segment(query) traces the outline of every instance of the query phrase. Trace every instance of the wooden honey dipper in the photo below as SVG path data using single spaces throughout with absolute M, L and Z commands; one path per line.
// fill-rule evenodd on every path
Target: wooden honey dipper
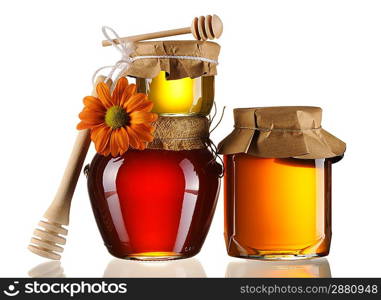
M 59 253 L 63 253 L 63 246 L 66 242 L 67 229 L 62 226 L 69 224 L 69 217 L 71 202 L 74 192 L 90 143 L 90 131 L 87 129 L 79 131 L 70 157 L 62 179 L 54 199 L 44 214 L 45 221 L 41 220 L 37 225 L 41 228 L 36 228 L 33 233 L 28 249 L 32 252 L 43 257 L 58 261 L 61 257 Z M 92 95 L 97 97 L 95 88 L 96 84 L 105 80 L 106 76 L 98 76 L 93 89 Z M 106 83 L 111 87 L 111 79 Z
M 222 35 L 223 29 L 223 24 L 220 18 L 216 15 L 208 15 L 206 16 L 195 17 L 192 22 L 190 27 L 186 27 L 182 28 L 169 30 L 150 33 L 131 36 L 127 37 L 123 37 L 119 39 L 114 39 L 113 42 L 117 44 L 121 41 L 132 42 L 152 39 L 173 36 L 192 33 L 192 34 L 196 40 L 202 40 L 204 41 L 210 39 L 218 38 Z M 102 40 L 102 44 L 104 47 L 113 45 L 110 41 L 106 40 Z

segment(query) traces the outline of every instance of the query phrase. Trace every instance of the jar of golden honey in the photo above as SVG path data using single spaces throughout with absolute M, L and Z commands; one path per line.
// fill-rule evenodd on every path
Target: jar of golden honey
M 218 196 L 220 178 L 222 174 L 222 166 L 215 161 L 215 155 L 207 148 L 209 141 L 208 122 L 205 117 L 161 117 L 154 124 L 155 128 L 154 139 L 145 150 L 130 149 L 123 155 L 118 157 L 104 156 L 96 154 L 88 170 L 88 190 L 95 218 L 107 249 L 113 255 L 120 258 L 144 260 L 166 260 L 192 257 L 199 252 L 208 232 L 214 212 Z
M 321 109 L 317 107 L 269 107 L 265 108 L 234 109 L 235 130 L 219 144 L 219 152 L 224 154 L 225 172 L 224 186 L 225 198 L 225 238 L 228 254 L 237 257 L 264 259 L 296 259 L 328 255 L 331 238 L 331 172 L 332 164 L 341 158 L 345 150 L 345 144 L 321 128 Z

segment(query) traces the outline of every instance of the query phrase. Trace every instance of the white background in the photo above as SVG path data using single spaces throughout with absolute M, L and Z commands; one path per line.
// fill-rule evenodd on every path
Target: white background
M 32 232 L 55 193 L 76 135 L 77 115 L 82 107 L 82 97 L 90 93 L 92 72 L 100 66 L 111 64 L 120 59 L 116 49 L 100 47 L 102 25 L 113 26 L 122 36 L 187 26 L 194 16 L 215 13 L 221 17 L 225 26 L 223 35 L 219 42 L 222 48 L 216 81 L 216 100 L 220 108 L 227 105 L 226 115 L 212 138 L 217 143 L 232 130 L 232 107 L 285 105 L 316 105 L 324 108 L 323 127 L 348 143 L 344 160 L 333 166 L 333 237 L 331 251 L 328 259 L 333 277 L 381 276 L 381 263 L 379 256 L 381 245 L 380 149 L 381 145 L 381 1 L 362 0 L 238 1 L 113 1 L 26 1 L 0 1 L 0 99 L 1 103 L 0 228 L 1 237 L 0 258 L 0 276 L 28 276 L 28 271 L 45 260 L 28 252 L 26 248 Z M 82 174 L 73 201 L 69 234 L 62 262 L 66 276 L 103 276 L 108 263 L 113 260 L 104 246 L 94 220 L 87 194 L 85 179 Z M 133 276 L 137 275 L 156 276 L 160 267 L 168 276 L 184 276 L 194 269 L 197 276 L 224 277 L 229 262 L 240 262 L 247 267 L 245 261 L 227 256 L 223 239 L 223 202 L 221 193 L 216 213 L 209 234 L 201 252 L 194 260 L 163 264 L 137 264 L 113 262 L 119 275 Z M 86 162 L 95 154 L 92 146 Z M 252 269 L 252 274 L 261 275 L 259 271 Z M 118 276 L 109 270 L 107 275 Z

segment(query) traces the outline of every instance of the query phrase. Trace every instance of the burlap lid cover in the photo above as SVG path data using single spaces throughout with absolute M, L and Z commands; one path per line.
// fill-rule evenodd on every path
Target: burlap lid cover
M 199 60 L 196 58 L 205 58 L 209 60 L 217 61 L 220 49 L 220 46 L 216 43 L 207 41 L 185 40 L 173 41 L 147 41 L 134 43 L 135 49 L 131 55 L 132 61 L 128 69 L 122 76 L 128 76 L 144 78 L 153 78 L 157 76 L 160 71 L 166 71 L 167 75 L 167 79 L 171 80 L 189 77 L 194 78 L 202 76 L 209 76 L 216 75 L 216 63 Z M 137 58 L 144 56 L 188 56 L 196 59 L 174 58 Z
M 258 157 L 277 158 L 292 158 L 309 159 L 326 158 L 342 156 L 345 151 L 346 147 L 345 143 L 321 128 L 322 109 L 318 107 L 296 106 L 283 107 L 245 108 L 234 109 L 235 128 L 231 134 L 221 141 L 218 147 L 219 153 L 224 154 L 247 153 Z
M 165 117 L 161 116 L 157 121 L 153 123 L 155 129 L 154 136 L 154 140 L 148 144 L 148 148 L 152 149 L 171 150 L 176 151 L 198 149 L 205 148 L 209 140 L 209 126 L 208 119 L 205 117 L 194 116 L 182 117 Z

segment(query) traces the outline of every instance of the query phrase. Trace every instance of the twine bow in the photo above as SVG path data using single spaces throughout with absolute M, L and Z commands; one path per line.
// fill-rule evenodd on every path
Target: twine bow
M 100 71 L 107 69 L 111 69 L 105 80 L 106 83 L 110 79 L 112 79 L 114 83 L 127 71 L 130 65 L 133 61 L 130 55 L 134 52 L 135 48 L 134 44 L 131 42 L 126 42 L 122 40 L 115 30 L 107 26 L 102 26 L 102 32 L 105 37 L 112 45 L 115 48 L 121 53 L 121 59 L 113 65 L 104 66 L 96 70 L 93 75 L 92 80 L 93 84 L 95 83 L 95 79 Z M 117 69 L 118 71 L 114 79 L 113 78 Z M 114 37 L 113 39 L 108 32 L 110 32 Z M 118 43 L 115 42 L 117 39 Z
M 110 68 L 111 69 L 108 75 L 105 80 L 113 79 L 114 84 L 121 77 L 125 74 L 129 67 L 135 60 L 144 59 L 171 59 L 188 60 L 201 61 L 217 65 L 219 61 L 209 58 L 196 56 L 182 55 L 143 55 L 139 56 L 131 57 L 131 55 L 135 50 L 135 46 L 133 42 L 127 42 L 124 40 L 122 40 L 115 30 L 107 26 L 102 26 L 102 32 L 105 37 L 112 45 L 115 48 L 120 52 L 122 56 L 120 60 L 115 63 L 114 65 L 104 66 L 96 70 L 92 78 L 93 85 L 98 73 L 102 70 Z M 112 78 L 117 70 L 119 71 L 116 74 L 115 79 Z M 112 38 L 108 32 L 112 34 L 114 38 Z

